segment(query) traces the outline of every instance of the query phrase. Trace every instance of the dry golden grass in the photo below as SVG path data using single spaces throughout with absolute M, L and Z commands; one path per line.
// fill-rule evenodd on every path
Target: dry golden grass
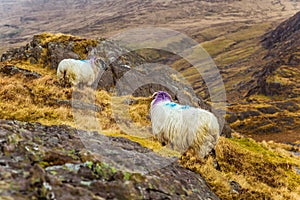
M 71 35 L 63 34 L 59 33 L 55 34 L 48 33 L 47 32 L 33 36 L 40 40 L 42 45 L 48 44 L 50 42 L 69 43 L 70 41 L 74 42 L 74 49 L 73 49 L 76 54 L 78 54 L 81 59 L 85 59 L 86 55 L 86 51 L 85 47 L 89 46 L 93 46 L 93 47 L 97 45 L 97 41 L 93 39 L 86 39 Z
M 213 159 L 209 158 L 205 161 L 200 162 L 193 157 L 188 155 L 180 159 L 183 166 L 199 173 L 206 179 L 213 191 L 223 199 L 241 198 L 248 199 L 258 199 L 262 198 L 281 199 L 298 199 L 300 192 L 300 177 L 295 173 L 296 166 L 300 167 L 300 161 L 285 151 L 298 149 L 290 149 L 286 146 L 282 147 L 278 144 L 274 143 L 258 143 L 253 140 L 239 137 L 232 139 L 221 138 L 216 148 L 217 159 L 221 167 L 221 171 L 216 170 L 213 165 Z M 15 119 L 23 121 L 37 121 L 42 123 L 51 125 L 56 124 L 68 124 L 75 127 L 71 106 L 57 105 L 55 100 L 70 100 L 72 96 L 72 88 L 63 88 L 57 85 L 55 77 L 47 75 L 37 79 L 29 80 L 20 75 L 8 76 L 0 75 L 0 100 L 1 109 L 0 118 L 9 119 Z M 137 142 L 146 147 L 164 156 L 175 156 L 180 157 L 180 153 L 161 146 L 153 137 L 149 137 L 149 130 L 143 131 L 143 127 L 147 127 L 150 123 L 148 115 L 149 111 L 150 98 L 134 97 L 129 96 L 123 97 L 114 97 L 117 102 L 124 104 L 130 102 L 128 108 L 124 110 L 120 109 L 113 112 L 113 104 L 112 95 L 105 91 L 96 91 L 94 95 L 96 96 L 95 104 L 101 108 L 100 112 L 95 113 L 87 111 L 83 113 L 87 118 L 82 118 L 84 126 L 80 128 L 93 129 L 93 124 L 89 124 L 87 119 L 96 116 L 97 122 L 101 124 L 101 128 L 100 133 L 111 136 L 120 137 L 124 137 Z M 135 134 L 127 133 L 120 129 L 119 122 L 116 122 L 113 114 L 121 115 L 123 112 L 127 112 L 126 116 L 134 123 L 139 132 Z M 240 186 L 240 194 L 233 192 L 229 181 L 236 181 Z M 85 96 L 87 103 L 91 100 L 89 95 Z
M 197 160 L 191 155 L 186 155 L 181 158 L 181 162 L 185 168 L 186 167 L 201 174 L 207 180 L 213 191 L 222 199 L 293 199 L 295 200 L 300 198 L 300 177 L 297 171 L 299 169 L 300 163 L 299 159 L 293 156 L 281 147 L 281 145 L 274 143 L 258 143 L 251 139 L 238 136 L 232 139 L 228 139 L 221 137 L 216 148 L 216 159 L 222 170 L 215 170 L 213 159 L 211 157 L 204 161 Z M 233 181 L 238 183 L 240 187 L 234 188 L 229 184 Z
M 143 127 L 150 125 L 149 114 L 149 106 L 152 98 L 134 97 L 130 96 L 120 97 L 114 96 L 103 90 L 96 91 L 86 88 L 81 91 L 75 90 L 71 88 L 64 88 L 59 85 L 55 76 L 55 70 L 50 70 L 47 68 L 43 68 L 39 65 L 28 65 L 21 61 L 20 62 L 14 61 L 16 67 L 33 71 L 33 68 L 42 73 L 42 77 L 37 79 L 31 79 L 25 78 L 22 74 L 18 74 L 11 76 L 7 76 L 0 74 L 0 118 L 4 119 L 25 121 L 32 122 L 39 122 L 46 125 L 55 125 L 66 124 L 78 128 L 86 130 L 96 130 L 105 135 L 119 137 L 124 137 L 137 142 L 146 147 L 152 149 L 156 152 L 162 155 L 167 156 L 179 155 L 179 153 L 171 150 L 164 147 L 150 135 L 150 130 Z M 59 104 L 58 101 L 68 101 L 72 100 L 72 92 L 81 92 L 79 100 L 86 103 L 94 104 L 101 109 L 97 112 L 90 110 L 72 110 L 71 105 Z M 137 128 L 137 133 L 126 134 L 122 129 L 122 123 L 115 121 L 114 115 L 124 115 L 128 118 L 123 118 L 132 122 Z M 118 108 L 112 109 L 113 104 L 116 106 L 123 106 L 128 109 L 122 109 Z M 131 105 L 126 104 L 129 101 L 133 101 Z
M 232 113 L 225 117 L 229 120 L 232 115 L 236 115 L 237 119 L 229 124 L 233 129 L 258 141 L 267 140 L 273 140 L 279 142 L 294 142 L 300 139 L 298 132 L 300 124 L 300 120 L 298 118 L 298 109 L 300 106 L 300 102 L 298 98 L 288 98 L 286 99 L 277 97 L 273 97 L 262 95 L 254 95 L 248 98 L 248 102 L 233 104 L 227 107 L 227 111 Z M 282 104 L 290 105 L 285 107 L 281 107 Z M 269 112 L 262 111 L 268 109 L 272 110 Z M 273 114 L 272 109 L 274 112 Z

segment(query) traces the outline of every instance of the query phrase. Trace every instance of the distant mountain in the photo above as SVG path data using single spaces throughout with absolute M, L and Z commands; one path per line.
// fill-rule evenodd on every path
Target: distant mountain
M 300 9 L 299 3 L 288 0 L 275 1 L 271 0 L 266 0 L 258 2 L 250 0 L 204 0 L 196 1 L 174 0 L 161 1 L 159 0 L 130 0 L 126 1 L 122 0 L 78 0 L 74 1 L 68 0 L 4 0 L 0 2 L 0 52 L 12 46 L 19 46 L 18 43 L 26 44 L 32 37 L 32 35 L 42 32 L 59 32 L 82 36 L 95 38 L 95 36 L 108 36 L 128 28 L 133 28 L 139 26 L 158 26 L 178 30 L 192 36 L 200 30 L 215 24 L 272 20 L 281 19 L 290 16 Z
M 282 47 L 287 50 L 291 49 L 288 47 L 292 46 L 297 47 L 299 48 L 292 48 L 292 50 L 298 50 L 300 49 L 299 44 L 300 38 L 299 40 L 300 28 L 300 11 L 293 16 L 280 24 L 277 28 L 264 35 L 263 43 L 266 48 L 272 50 L 270 49 L 278 47 Z

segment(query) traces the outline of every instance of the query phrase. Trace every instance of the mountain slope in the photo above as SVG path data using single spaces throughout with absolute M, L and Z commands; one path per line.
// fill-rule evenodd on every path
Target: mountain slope
M 299 130 L 300 132 L 300 120 L 299 116 L 300 100 L 300 48 L 300 12 L 280 24 L 272 30 L 263 35 L 261 40 L 258 44 L 262 47 L 256 52 L 257 56 L 252 56 L 249 69 L 247 78 L 236 84 L 236 88 L 246 101 L 242 105 L 234 104 L 228 108 L 231 112 L 228 118 L 231 124 L 231 127 L 238 131 L 252 136 L 257 139 L 270 139 L 283 142 L 291 142 L 300 139 Z M 270 134 L 272 133 L 283 133 L 281 134 Z
M 300 11 L 297 14 L 287 20 L 283 22 L 272 31 L 264 35 L 262 42 L 263 45 L 268 51 L 261 61 L 264 65 L 260 72 L 256 72 L 253 76 L 257 80 L 255 84 L 248 92 L 247 96 L 255 93 L 275 96 L 275 95 L 288 97 L 292 98 L 299 97 L 300 93 L 300 50 Z

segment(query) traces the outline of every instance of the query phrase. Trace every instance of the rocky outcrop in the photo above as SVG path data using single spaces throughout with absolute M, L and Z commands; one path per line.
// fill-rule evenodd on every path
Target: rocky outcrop
M 96 41 L 94 40 L 83 39 L 75 36 L 59 34 L 52 34 L 44 33 L 37 35 L 33 36 L 33 40 L 26 45 L 19 48 L 11 49 L 4 53 L 1 57 L 1 62 L 12 60 L 24 60 L 28 61 L 32 64 L 40 64 L 44 67 L 49 67 L 56 70 L 58 64 L 61 60 L 65 58 L 84 59 L 89 49 L 96 45 Z
M 37 199 L 219 199 L 209 188 L 204 181 L 199 175 L 181 167 L 175 162 L 146 174 L 135 172 L 131 172 L 129 168 L 125 168 L 121 170 L 103 161 L 105 159 L 101 152 L 91 152 L 86 149 L 81 141 L 77 131 L 67 126 L 43 126 L 38 123 L 32 123 L 0 120 L 0 175 L 1 181 L 0 196 L 5 199 L 13 199 L 17 198 L 28 199 L 36 198 Z M 109 148 L 116 150 L 111 152 L 111 155 L 118 155 L 123 158 L 129 155 L 134 156 L 127 162 L 144 163 L 144 155 L 151 154 L 156 161 L 164 162 L 167 158 L 162 157 L 143 147 L 136 143 L 123 138 L 107 137 L 107 141 L 112 145 Z M 94 139 L 102 140 L 104 136 L 94 133 Z M 122 161 L 126 163 L 127 159 Z
M 4 65 L 6 66 L 0 67 L 0 73 L 11 76 L 16 74 L 20 74 L 27 78 L 40 78 L 41 76 L 41 75 L 35 72 L 32 72 L 28 70 L 22 69 L 12 65 Z
M 44 33 L 43 34 L 35 35 L 30 43 L 19 48 L 12 49 L 4 53 L 1 57 L 1 62 L 8 62 L 14 60 L 18 60 L 27 61 L 32 64 L 39 64 L 44 67 L 48 67 L 52 69 L 56 69 L 60 61 L 67 58 L 80 59 L 86 59 L 95 56 L 101 57 L 110 65 L 108 70 L 103 75 L 99 82 L 99 89 L 104 89 L 109 91 L 123 75 L 125 73 L 132 67 L 138 66 L 143 63 L 144 59 L 134 52 L 130 52 L 114 43 L 101 39 L 95 40 L 82 38 L 70 35 Z

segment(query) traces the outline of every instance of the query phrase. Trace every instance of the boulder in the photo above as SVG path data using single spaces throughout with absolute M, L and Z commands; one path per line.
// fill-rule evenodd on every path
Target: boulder
M 108 137 L 99 135 L 98 133 L 90 133 L 83 131 L 78 131 L 67 126 L 43 126 L 38 123 L 31 123 L 14 121 L 0 120 L 0 177 L 2 185 L 0 192 L 1 197 L 5 199 L 97 199 L 198 199 L 210 199 L 215 200 L 219 199 L 209 188 L 204 180 L 200 175 L 193 172 L 182 167 L 176 162 L 170 162 L 169 165 L 150 171 L 146 174 L 132 171 L 133 163 L 137 165 L 144 165 L 145 168 L 152 166 L 145 165 L 145 160 L 149 156 L 158 162 L 164 162 L 168 158 L 162 157 L 136 143 L 124 138 Z M 97 151 L 90 151 L 84 146 L 80 137 L 82 133 L 94 136 L 92 140 L 109 144 L 105 146 L 107 154 Z M 115 166 L 109 160 L 115 159 L 114 155 L 124 158 L 123 161 L 125 167 L 121 169 Z M 10 185 L 14 187 L 5 187 Z

